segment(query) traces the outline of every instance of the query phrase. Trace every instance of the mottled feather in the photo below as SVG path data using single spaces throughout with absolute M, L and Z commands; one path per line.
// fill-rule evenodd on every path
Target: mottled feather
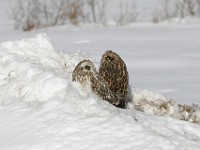
M 101 59 L 101 62 L 99 70 L 98 75 L 106 81 L 108 82 L 108 88 L 116 95 L 117 99 L 120 99 L 120 103 L 118 107 L 125 108 L 126 102 L 128 100 L 128 96 L 129 78 L 127 68 L 125 63 L 119 55 L 112 51 L 108 50 L 103 55 Z

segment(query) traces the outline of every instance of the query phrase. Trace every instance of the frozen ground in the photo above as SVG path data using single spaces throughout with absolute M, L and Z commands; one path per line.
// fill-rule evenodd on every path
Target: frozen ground
M 35 38 L 25 39 L 18 41 L 12 41 L 3 43 L 0 48 L 0 106 L 0 149 L 7 150 L 47 150 L 84 149 L 93 149 L 97 150 L 106 149 L 122 149 L 153 150 L 158 149 L 175 150 L 179 149 L 198 150 L 200 145 L 200 126 L 195 124 L 166 117 L 161 117 L 149 115 L 136 111 L 130 103 L 128 110 L 122 110 L 115 107 L 93 95 L 92 95 L 83 90 L 80 85 L 71 81 L 71 74 L 73 69 L 78 62 L 83 59 L 88 58 L 86 55 L 79 53 L 69 55 L 69 54 L 59 52 L 55 50 L 46 35 L 40 34 Z M 160 100 L 164 101 L 166 100 L 163 96 L 148 91 L 136 90 L 133 89 L 135 100 L 139 100 L 142 96 L 148 101 L 156 101 Z

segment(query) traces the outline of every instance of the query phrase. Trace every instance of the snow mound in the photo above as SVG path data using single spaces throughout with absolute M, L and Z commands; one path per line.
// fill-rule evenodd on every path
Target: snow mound
M 134 94 L 133 104 L 130 104 L 128 110 L 123 110 L 115 107 L 91 93 L 87 93 L 79 84 L 71 81 L 71 75 L 74 68 L 82 59 L 91 59 L 79 52 L 72 55 L 65 54 L 55 50 L 46 34 L 38 34 L 35 38 L 25 39 L 14 41 L 9 41 L 1 44 L 0 51 L 0 145 L 0 149 L 9 150 L 46 150 L 83 149 L 92 149 L 96 150 L 107 149 L 133 149 L 142 150 L 147 149 L 151 150 L 158 149 L 188 149 L 195 150 L 199 149 L 200 143 L 200 127 L 199 125 L 171 118 L 154 116 L 143 113 L 146 112 L 154 114 L 158 109 L 158 105 L 169 102 L 161 95 L 153 93 L 149 91 L 135 89 L 132 91 Z M 157 114 L 160 115 L 171 116 L 162 111 Z M 144 112 L 140 112 L 134 109 L 136 104 L 137 109 Z
M 191 122 L 198 124 L 200 124 L 200 109 L 198 105 L 193 104 L 192 106 L 186 105 L 177 104 L 175 100 L 168 100 L 164 97 L 158 93 L 154 93 L 150 91 L 146 90 L 136 89 L 134 91 L 133 99 L 133 103 L 136 109 L 143 112 L 155 115 L 170 117 Z
M 171 117 L 178 119 L 187 121 L 192 122 L 198 124 L 200 124 L 200 107 L 197 105 L 193 104 L 192 106 L 186 105 L 177 104 L 175 100 L 168 100 L 163 96 L 158 93 L 156 93 L 146 90 L 136 89 L 132 89 L 133 93 L 134 91 L 133 98 L 133 104 L 137 110 L 150 114 L 162 116 Z
M 1 83 L 0 81 L 1 91 L 0 104 L 7 103 L 11 100 L 17 100 L 29 102 L 42 102 L 47 101 L 55 96 L 58 97 L 64 98 L 66 92 L 71 81 L 70 77 L 69 72 L 74 65 L 79 60 L 76 58 L 76 54 L 72 56 L 66 55 L 64 56 L 55 51 L 47 36 L 44 34 L 40 34 L 35 38 L 27 39 L 23 39 L 18 41 L 12 42 L 6 42 L 1 45 L 0 64 L 0 69 L 1 73 L 0 75 Z M 73 59 L 67 59 L 71 63 L 66 62 L 65 58 L 69 58 L 73 57 Z M 69 63 L 71 65 L 65 65 Z

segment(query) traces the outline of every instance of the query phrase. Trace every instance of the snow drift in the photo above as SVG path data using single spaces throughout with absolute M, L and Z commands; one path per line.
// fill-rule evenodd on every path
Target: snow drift
M 92 94 L 87 92 L 77 83 L 71 81 L 71 73 L 78 62 L 84 59 L 92 59 L 78 52 L 72 55 L 65 54 L 55 50 L 47 36 L 44 34 L 40 34 L 33 38 L 6 42 L 1 44 L 0 51 L 0 145 L 0 149 L 9 150 L 45 150 L 84 149 L 117 149 L 135 149 L 139 150 L 150 149 L 199 149 L 200 143 L 200 126 L 188 122 L 166 117 L 159 117 L 142 113 L 147 112 L 153 114 L 172 117 L 197 123 L 199 123 L 199 106 L 189 107 L 193 110 L 189 113 L 185 110 L 181 112 L 180 108 L 185 107 L 172 101 L 168 101 L 161 95 L 145 90 L 132 89 L 134 94 L 133 104 L 130 104 L 128 110 L 122 110 L 111 105 L 107 102 Z M 181 118 L 183 113 L 186 119 Z M 136 109 L 143 111 L 139 113 Z M 195 122 L 193 118 L 196 118 Z

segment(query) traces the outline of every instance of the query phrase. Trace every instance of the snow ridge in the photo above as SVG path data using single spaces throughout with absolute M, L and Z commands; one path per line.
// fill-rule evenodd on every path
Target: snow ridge
M 175 100 L 168 100 L 161 95 L 160 94 L 156 94 L 147 90 L 143 90 L 137 89 L 134 92 L 134 97 L 133 104 L 134 104 L 136 109 L 143 112 L 155 115 L 170 117 L 171 117 L 182 120 L 188 121 L 193 123 L 200 124 L 200 109 L 198 105 L 194 104 L 192 106 L 186 105 L 177 104 Z

